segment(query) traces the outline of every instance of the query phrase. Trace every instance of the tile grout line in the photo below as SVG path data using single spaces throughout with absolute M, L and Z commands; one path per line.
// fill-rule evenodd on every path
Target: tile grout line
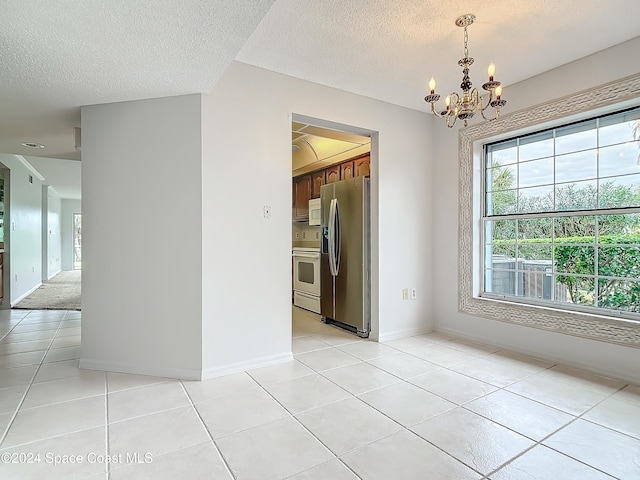
M 184 385 L 183 380 L 178 380 L 178 381 L 189 401 L 191 407 L 195 412 L 202 426 L 205 430 L 220 459 L 221 459 L 227 471 L 233 480 L 237 480 L 237 476 L 235 475 L 218 445 L 214 439 L 205 422 L 195 404 L 195 403 Z
M 350 395 L 361 402 L 365 405 L 373 409 L 388 419 L 399 425 L 401 428 L 400 432 L 396 432 L 392 434 L 387 435 L 372 442 L 369 442 L 356 448 L 360 448 L 374 443 L 384 439 L 401 432 L 403 430 L 407 431 L 418 438 L 430 444 L 436 448 L 455 461 L 464 465 L 468 467 L 474 471 L 482 475 L 478 470 L 466 464 L 459 459 L 455 457 L 438 446 L 434 444 L 428 440 L 422 437 L 408 427 L 406 427 L 397 421 L 378 409 L 374 406 L 367 403 L 356 395 L 355 395 L 342 387 L 329 378 L 324 376 L 322 372 L 315 372 L 324 378 L 338 387 L 346 391 Z M 400 377 L 390 372 L 387 372 L 380 368 L 370 364 L 366 360 L 361 360 L 361 362 L 371 366 L 377 368 L 386 373 L 395 377 L 401 381 L 396 383 L 402 382 L 407 383 L 439 397 L 450 402 L 456 406 L 452 408 L 458 407 L 462 405 L 460 405 L 450 401 L 441 396 L 427 390 L 417 385 L 415 385 Z M 385 387 L 381 387 L 377 388 L 361 393 L 360 395 Z M 303 425 L 304 428 L 315 437 L 318 438 L 311 432 Z M 342 463 L 346 465 L 340 457 L 336 456 Z M 333 403 L 338 403 L 337 402 L 331 402 L 323 406 L 329 405 Z M 322 371 L 324 372 L 333 370 L 335 369 L 330 369 Z M 446 367 L 440 367 L 444 369 L 449 369 Z M 335 347 L 331 347 L 337 350 L 340 350 Z M 345 367 L 351 366 L 349 364 Z M 306 411 L 314 410 L 310 409 Z M 438 415 L 434 415 L 432 418 Z M 338 368 L 343 368 L 341 367 L 335 367 Z M 347 466 L 350 470 L 352 469 Z M 393 346 L 389 348 L 394 348 Z M 319 408 L 318 406 L 314 408 Z M 323 445 L 325 444 L 321 442 Z M 351 364 L 352 365 L 356 364 Z
M 315 373 L 321 376 L 330 382 L 343 390 L 354 398 L 361 402 L 365 405 L 373 409 L 388 419 L 392 421 L 400 426 L 402 430 L 399 431 L 405 430 L 409 432 L 413 435 L 422 440 L 432 445 L 436 448 L 455 461 L 470 468 L 472 470 L 482 475 L 477 469 L 466 464 L 460 460 L 433 443 L 417 434 L 417 433 L 411 430 L 410 427 L 406 427 L 397 421 L 378 409 L 374 406 L 367 403 L 358 396 L 347 390 L 343 387 L 338 384 L 331 379 L 322 374 L 323 372 L 332 371 L 341 368 L 357 365 L 358 363 L 356 363 L 343 366 L 320 371 L 315 370 L 302 362 L 301 363 L 315 371 Z M 366 360 L 361 359 L 342 350 L 336 346 L 329 346 L 333 349 L 347 354 L 359 359 L 361 364 L 362 363 L 366 364 L 370 366 L 378 369 L 392 376 L 393 376 L 400 381 L 395 384 L 402 382 L 407 383 L 439 397 L 450 402 L 456 406 L 452 408 L 461 407 L 463 404 L 457 404 L 441 396 L 429 391 L 422 387 L 414 384 L 390 372 L 388 372 L 381 368 L 371 364 Z M 269 392 L 265 388 L 260 385 L 265 391 L 293 417 L 298 423 L 323 445 L 342 463 L 350 470 L 355 474 L 351 468 L 346 465 L 343 460 L 327 447 L 320 439 L 295 417 L 295 415 L 290 412 Z M 400 432 L 396 432 L 392 434 L 387 435 L 372 442 L 369 442 L 360 446 L 359 448 L 369 445 L 384 439 L 396 434 Z M 365 391 L 367 392 L 362 392 L 360 395 L 376 390 L 387 387 L 383 386 L 369 390 Z M 336 400 L 338 401 L 328 403 L 324 405 L 320 406 L 314 408 L 318 408 L 336 403 L 343 400 Z M 449 370 L 455 373 L 454 371 L 449 369 L 450 368 L 438 365 L 442 369 Z M 389 347 L 397 350 L 401 353 L 406 353 L 399 350 L 394 347 Z M 478 398 L 488 395 L 486 394 Z M 312 409 L 306 410 L 309 411 L 314 410 Z M 384 358 L 382 357 L 375 357 L 378 358 Z M 246 373 L 251 376 L 247 371 Z M 374 360 L 374 358 L 368 360 Z M 355 475 L 360 478 L 357 474 Z M 420 358 L 419 356 L 415 358 Z M 253 379 L 257 382 L 258 384 L 257 380 Z M 482 383 L 487 383 L 486 381 Z M 500 388 L 499 386 L 495 388 Z M 302 411 L 298 413 L 303 413 Z
M 2 342 L 6 337 L 8 335 L 22 322 L 23 319 L 27 317 L 29 313 L 27 313 L 14 325 L 0 338 L 0 342 Z
M 427 439 L 422 437 L 410 428 L 405 426 L 385 413 L 378 409 L 374 406 L 369 404 L 357 396 L 348 391 L 346 392 L 350 394 L 365 405 L 373 409 L 388 419 L 399 425 L 402 429 L 417 437 L 417 438 L 430 444 L 436 448 L 455 461 L 461 464 L 482 475 L 477 469 L 468 465 L 457 458 L 437 445 L 431 442 Z M 427 421 L 455 408 L 462 406 L 456 403 L 441 396 L 427 390 L 406 380 L 399 377 L 394 374 L 384 371 L 401 380 L 397 383 L 403 382 L 421 389 L 427 392 L 437 396 L 455 405 L 454 407 L 439 414 L 433 416 L 423 421 Z M 396 432 L 396 433 L 388 435 L 372 442 L 370 442 L 358 448 L 371 444 L 389 437 L 396 434 L 401 432 Z M 360 395 L 386 387 L 387 386 L 374 389 L 361 393 Z M 339 387 L 343 388 L 328 378 L 323 376 L 325 378 Z M 373 365 L 370 365 L 376 368 L 380 368 Z M 448 369 L 447 367 L 443 367 L 441 368 Z M 365 360 L 364 362 L 368 364 Z
M 637 438 L 614 429 L 607 426 L 598 424 L 582 418 L 586 414 L 591 410 L 631 384 L 626 383 L 613 392 L 609 393 L 606 397 L 602 399 L 578 415 L 569 414 L 574 418 L 566 424 L 561 426 L 538 441 L 499 423 L 476 412 L 470 410 L 464 405 L 470 402 L 487 396 L 499 391 L 504 391 L 518 396 L 527 400 L 558 411 L 564 413 L 569 413 L 555 407 L 524 396 L 506 389 L 508 387 L 525 379 L 530 378 L 543 372 L 550 370 L 559 364 L 554 363 L 536 372 L 531 372 L 527 375 L 504 386 L 497 386 L 483 380 L 475 378 L 460 372 L 456 372 L 450 368 L 465 362 L 461 362 L 446 367 L 439 365 L 440 369 L 444 369 L 454 373 L 459 373 L 469 378 L 492 386 L 496 388 L 496 390 L 480 396 L 477 398 L 456 405 L 456 407 L 460 407 L 471 413 L 478 415 L 483 418 L 534 442 L 532 446 L 526 449 L 510 459 L 492 471 L 486 474 L 481 474 L 483 479 L 487 479 L 498 471 L 525 454 L 537 446 L 541 445 L 554 451 L 559 454 L 578 462 L 605 474 L 606 475 L 610 474 L 591 465 L 587 464 L 564 453 L 542 444 L 546 440 L 550 437 L 579 419 L 589 422 L 607 429 L 613 432 L 621 434 L 633 439 Z M 466 465 L 465 463 L 450 454 L 431 442 L 419 436 L 409 428 L 405 428 L 411 433 L 421 439 L 429 443 L 457 461 Z M 401 380 L 447 400 L 449 400 L 434 393 L 421 386 L 413 384 L 407 379 L 401 379 Z M 474 355 L 475 357 L 482 358 L 492 361 L 492 359 L 488 358 L 491 355 L 505 349 L 502 349 L 482 356 Z M 423 360 L 428 361 L 410 353 L 405 350 L 401 350 L 401 352 Z M 387 373 L 394 375 L 394 374 L 381 368 L 383 370 Z M 331 380 L 323 376 L 322 372 L 316 372 L 329 380 Z M 479 473 L 480 473 L 477 469 L 473 468 L 471 469 Z M 436 343 L 435 345 L 439 345 L 447 342 Z M 562 384 L 567 382 L 558 381 Z M 493 363 L 501 364 L 501 362 L 495 362 Z M 581 388 L 588 390 L 585 386 Z M 364 363 L 369 363 L 366 359 Z M 461 350 L 462 353 L 468 353 Z M 574 385 L 570 383 L 566 383 L 569 385 Z
M 362 480 L 362 478 L 336 454 L 332 450 L 292 413 L 253 377 L 249 372 L 244 372 L 248 375 L 259 385 L 261 389 L 279 405 L 290 417 L 326 449 L 328 452 L 351 472 L 353 473 L 358 480 Z M 299 472 L 297 472 L 285 478 L 290 478 L 290 477 L 319 466 L 332 460 L 327 460 L 327 461 L 314 465 Z M 353 396 L 351 393 L 345 390 L 348 393 Z M 331 402 L 328 404 L 335 403 L 337 402 Z M 319 372 L 315 373 L 319 375 Z
M 455 461 L 464 465 L 480 475 L 483 475 L 483 478 L 486 478 L 489 474 L 485 475 L 480 472 L 476 467 L 469 465 L 454 456 L 437 445 L 433 443 L 427 439 L 422 437 L 411 429 L 410 427 L 406 427 L 394 419 L 390 417 L 385 413 L 381 411 L 374 406 L 367 403 L 356 395 L 346 390 L 342 387 L 329 378 L 323 375 L 323 372 L 330 371 L 336 369 L 330 369 L 326 370 L 320 371 L 315 372 L 335 385 L 344 390 L 355 398 L 360 401 L 364 404 L 372 408 L 390 420 L 399 425 L 404 430 L 406 430 L 418 438 L 430 444 L 436 448 Z M 445 400 L 450 402 L 456 406 L 451 409 L 447 410 L 448 411 L 458 407 L 463 408 L 468 411 L 472 413 L 477 414 L 476 413 L 469 410 L 464 407 L 463 406 L 465 402 L 458 404 L 435 393 L 430 391 L 425 388 L 421 387 L 420 385 L 416 385 L 408 381 L 408 379 L 404 379 L 390 372 L 388 372 L 381 368 L 371 364 L 366 360 L 361 360 L 361 362 L 371 366 L 379 369 L 397 378 L 402 382 L 407 383 L 427 392 L 439 397 Z M 474 400 L 484 397 L 503 389 L 503 387 L 499 387 L 491 384 L 487 382 L 464 375 L 468 378 L 493 386 L 497 388 L 495 391 L 482 395 L 477 398 L 473 399 Z M 459 365 L 459 362 L 455 364 L 450 366 L 445 366 L 437 365 L 442 369 L 447 370 L 454 373 L 460 373 L 450 369 L 451 366 Z M 488 418 L 482 417 L 492 422 L 516 433 L 526 438 L 528 438 L 520 433 L 512 430 Z M 508 463 L 509 463 L 516 458 L 522 455 L 537 445 L 535 443 L 534 445 L 522 452 L 514 458 L 510 459 Z M 363 445 L 357 448 L 360 448 L 384 439 L 396 433 L 389 435 Z M 377 390 L 386 387 L 382 386 L 362 393 L 362 394 L 367 393 L 371 391 Z M 527 378 L 532 375 L 540 372 L 532 372 L 531 374 L 522 378 Z M 336 350 L 343 351 L 337 347 L 331 347 Z M 433 418 L 441 414 L 437 414 L 430 418 Z M 413 356 L 416 358 L 420 358 L 421 357 Z M 498 469 L 503 467 L 501 465 Z M 337 458 L 342 461 L 338 456 Z M 382 358 L 381 356 L 376 358 Z M 343 367 L 335 367 L 337 368 L 341 368 Z M 512 383 L 516 383 L 518 380 Z M 467 352 L 461 352 L 464 353 L 469 353 Z M 470 360 L 465 360 L 465 362 L 468 361 Z M 494 473 L 496 472 L 491 472 L 491 474 Z M 393 346 L 389 348 L 394 348 Z M 347 351 L 343 353 L 348 353 Z M 368 360 L 373 360 L 372 358 Z M 350 365 L 355 365 L 354 363 Z M 444 411 L 440 413 L 445 413 Z M 347 365 L 346 367 L 351 366 Z M 535 440 L 531 439 L 532 440 L 535 442 Z M 424 421 L 428 421 L 428 419 Z M 314 434 L 310 432 L 312 435 Z
M 608 475 L 608 473 L 592 465 L 588 464 L 565 453 L 557 450 L 547 445 L 543 444 L 543 442 L 583 417 L 588 412 L 600 404 L 628 386 L 628 384 L 623 385 L 616 390 L 608 394 L 607 396 L 578 415 L 574 415 L 565 411 L 530 398 L 515 392 L 506 389 L 507 387 L 519 382 L 519 380 L 503 387 L 496 391 L 502 391 L 516 395 L 521 398 L 531 401 L 543 406 L 574 417 L 570 421 L 554 430 L 539 440 L 534 439 L 523 434 L 486 416 L 469 409 L 464 405 L 478 399 L 472 400 L 458 406 L 464 409 L 515 433 L 531 440 L 535 443 L 532 446 L 524 450 L 487 474 L 482 478 L 488 478 L 506 466 L 512 463 L 536 447 L 540 446 L 548 448 L 559 454 L 567 457 L 591 468 Z M 554 365 L 521 379 L 529 378 L 533 375 L 549 370 L 558 364 Z M 621 434 L 622 433 L 602 425 L 595 424 Z M 492 392 L 477 398 L 483 398 L 495 392 Z
M 51 349 L 51 347 L 65 315 L 66 315 L 66 312 L 60 320 L 57 328 L 49 344 L 32 377 L 28 386 L 18 404 L 2 435 L 0 437 L 0 448 L 2 448 L 7 436 L 15 421 L 30 390 L 33 385 L 34 381 L 42 366 L 47 355 Z M 29 316 L 28 314 L 21 319 L 16 326 L 20 324 L 23 320 Z
M 626 436 L 633 439 L 638 440 L 637 438 L 604 425 L 595 423 L 583 418 L 582 417 L 589 412 L 605 401 L 613 397 L 617 393 L 625 388 L 630 384 L 625 384 L 609 394 L 605 398 L 588 408 L 566 424 L 546 436 L 539 441 L 538 444 L 550 449 L 573 460 L 585 465 L 606 475 L 610 475 L 609 473 L 585 462 L 573 457 L 550 446 L 541 444 L 545 441 L 565 428 L 579 420 L 582 420 L 601 427 L 618 434 Z

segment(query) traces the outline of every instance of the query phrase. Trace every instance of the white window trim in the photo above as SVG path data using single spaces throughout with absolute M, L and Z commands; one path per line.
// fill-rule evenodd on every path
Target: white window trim
M 459 131 L 459 258 L 458 287 L 459 311 L 466 314 L 613 343 L 640 348 L 640 322 L 610 316 L 569 311 L 559 308 L 525 305 L 520 303 L 480 297 L 482 268 L 481 239 L 482 155 L 485 144 L 603 114 L 640 104 L 640 73 L 626 78 L 507 115 L 493 121 L 470 126 Z

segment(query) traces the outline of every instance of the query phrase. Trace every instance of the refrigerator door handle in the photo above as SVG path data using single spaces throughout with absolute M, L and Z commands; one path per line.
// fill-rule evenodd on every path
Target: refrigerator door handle
M 336 233 L 335 228 L 335 221 L 337 200 L 333 198 L 330 203 L 328 223 L 328 254 L 329 266 L 330 272 L 333 277 L 337 275 L 336 269 L 335 262 L 336 255 L 335 246 L 335 237 Z
M 335 272 L 335 276 L 337 276 L 339 272 L 341 255 L 341 230 L 340 213 L 339 204 L 337 198 L 335 200 L 335 215 L 334 224 L 335 232 L 334 236 L 335 244 L 334 250 Z

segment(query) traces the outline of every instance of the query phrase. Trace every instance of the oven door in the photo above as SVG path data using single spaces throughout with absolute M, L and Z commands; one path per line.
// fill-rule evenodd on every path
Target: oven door
M 294 290 L 317 296 L 320 296 L 320 256 L 319 252 L 305 252 L 293 251 L 294 269 L 294 277 L 293 284 Z

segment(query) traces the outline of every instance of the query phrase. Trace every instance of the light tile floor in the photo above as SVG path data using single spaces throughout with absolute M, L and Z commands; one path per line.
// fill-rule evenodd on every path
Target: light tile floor
M 474 479 L 640 479 L 640 387 L 435 332 L 376 344 L 321 323 L 317 316 L 294 307 L 292 348 L 296 359 L 290 362 L 199 382 L 79 370 L 80 312 L 3 310 L 0 317 L 0 476 L 9 479 L 255 479 L 339 480 Z

